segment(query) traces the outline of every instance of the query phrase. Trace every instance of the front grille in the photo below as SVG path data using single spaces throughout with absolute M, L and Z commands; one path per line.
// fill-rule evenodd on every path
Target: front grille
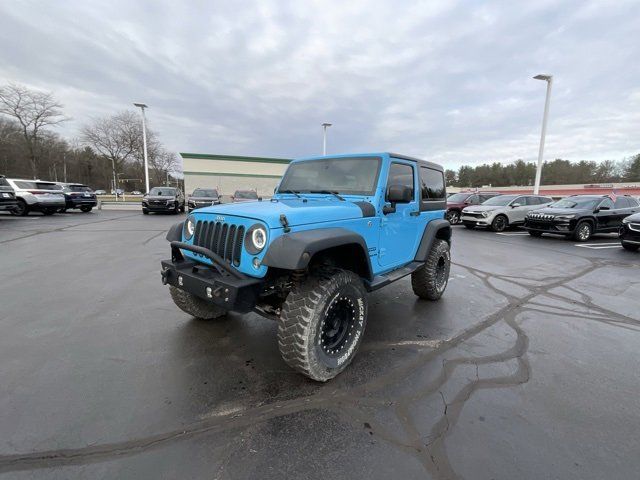
M 461 215 L 474 218 L 486 218 L 481 214 L 483 213 L 469 212 L 463 212 L 463 214 Z
M 240 266 L 242 248 L 245 231 L 245 227 L 221 222 L 197 221 L 194 236 L 193 244 L 197 246 L 208 248 L 228 262 L 236 266 Z
M 545 221 L 549 221 L 553 220 L 555 216 L 550 214 L 532 213 L 528 214 L 528 219 L 531 219 Z

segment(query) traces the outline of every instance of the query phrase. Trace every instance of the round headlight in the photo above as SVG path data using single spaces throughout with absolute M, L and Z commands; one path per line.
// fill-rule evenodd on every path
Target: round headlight
M 257 254 L 264 249 L 267 243 L 267 233 L 265 228 L 260 224 L 255 224 L 248 229 L 245 238 L 245 247 L 248 253 L 252 255 L 256 255 Z
M 257 250 L 261 250 L 263 249 L 266 243 L 266 231 L 262 228 L 256 228 L 252 233 L 252 241 Z
M 184 235 L 186 240 L 190 240 L 193 236 L 195 232 L 195 221 L 193 217 L 189 216 L 186 221 L 184 227 Z

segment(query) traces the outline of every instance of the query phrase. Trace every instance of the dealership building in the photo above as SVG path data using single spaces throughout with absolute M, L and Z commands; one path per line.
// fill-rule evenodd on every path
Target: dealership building
M 190 194 L 197 188 L 216 188 L 221 195 L 231 195 L 237 190 L 256 190 L 259 196 L 271 196 L 275 188 L 291 160 L 279 158 L 253 157 L 210 154 L 180 153 L 183 160 L 183 166 L 185 193 Z

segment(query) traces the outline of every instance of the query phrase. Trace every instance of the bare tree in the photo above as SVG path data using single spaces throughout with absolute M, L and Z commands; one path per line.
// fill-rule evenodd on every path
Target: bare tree
M 43 127 L 54 126 L 66 120 L 61 111 L 62 105 L 54 98 L 52 93 L 35 91 L 17 84 L 10 83 L 0 88 L 0 113 L 15 118 L 20 125 L 22 134 L 29 152 L 32 174 L 34 178 L 38 178 L 39 168 L 39 143 Z
M 95 119 L 89 124 L 84 126 L 81 131 L 81 140 L 107 159 L 111 160 L 114 189 L 118 189 L 117 173 L 127 161 L 134 160 L 141 148 L 142 134 L 138 119 L 134 112 L 124 111 L 114 115 Z

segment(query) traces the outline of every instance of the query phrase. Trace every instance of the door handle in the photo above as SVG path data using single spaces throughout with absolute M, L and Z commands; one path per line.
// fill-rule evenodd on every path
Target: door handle
M 414 216 L 418 216 L 420 215 L 420 211 L 413 211 L 409 213 L 411 214 L 409 215 Z

